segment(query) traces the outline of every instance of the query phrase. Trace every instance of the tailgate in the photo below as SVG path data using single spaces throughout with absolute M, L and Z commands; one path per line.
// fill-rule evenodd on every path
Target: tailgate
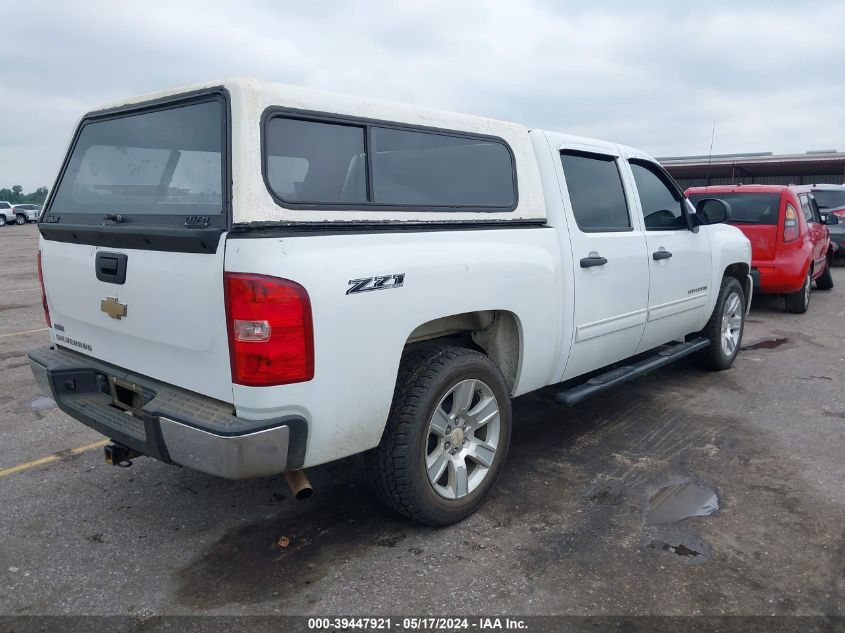
M 223 241 L 215 254 L 182 253 L 110 248 L 42 240 L 42 267 L 52 322 L 54 343 L 144 375 L 227 402 L 232 402 L 231 376 L 223 288 Z M 97 253 L 103 253 L 99 265 L 108 267 L 113 255 L 125 255 L 125 283 L 117 284 L 97 279 Z
M 223 285 L 223 256 L 230 201 L 228 93 L 218 88 L 91 114 L 81 121 L 41 221 L 41 264 L 55 343 L 122 368 L 223 401 L 232 402 L 231 376 Z

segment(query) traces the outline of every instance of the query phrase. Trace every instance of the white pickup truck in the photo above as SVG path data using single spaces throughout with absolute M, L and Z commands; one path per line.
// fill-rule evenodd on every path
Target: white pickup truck
M 567 406 L 684 356 L 710 371 L 730 367 L 739 347 L 751 291 L 749 242 L 738 229 L 722 224 L 730 209 L 719 200 L 702 200 L 695 209 L 655 159 L 629 147 L 470 116 L 240 79 L 136 98 L 82 117 L 39 225 L 44 307 L 53 345 L 29 355 L 36 380 L 64 412 L 112 439 L 106 455 L 117 464 L 140 454 L 231 479 L 283 474 L 307 491 L 302 469 L 365 451 L 380 496 L 401 513 L 436 526 L 459 521 L 480 507 L 502 469 L 511 435 L 511 398 L 563 381 L 558 399 Z

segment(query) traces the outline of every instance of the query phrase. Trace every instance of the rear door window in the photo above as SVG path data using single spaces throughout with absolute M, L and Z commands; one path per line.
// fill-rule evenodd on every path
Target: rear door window
M 226 208 L 224 198 L 224 107 L 222 99 L 212 98 L 204 101 L 136 113 L 121 114 L 84 123 L 77 137 L 49 209 L 50 215 L 94 214 L 119 214 L 125 216 L 203 215 L 222 215 Z
M 571 150 L 561 151 L 561 160 L 572 209 L 579 228 L 584 232 L 603 232 L 632 230 L 631 222 L 620 173 L 616 158 L 612 156 Z
M 821 216 L 821 212 L 818 206 L 813 194 L 808 194 L 808 202 L 813 218 L 813 222 L 821 224 L 822 222 Z
M 807 223 L 815 222 L 815 220 L 810 198 L 808 194 L 800 194 L 799 198 L 801 209 Z

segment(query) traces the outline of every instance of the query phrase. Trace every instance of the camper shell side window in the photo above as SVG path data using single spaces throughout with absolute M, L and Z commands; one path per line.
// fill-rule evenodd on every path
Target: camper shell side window
M 516 209 L 518 198 L 514 153 L 504 140 L 497 137 L 378 121 L 269 108 L 262 117 L 262 170 L 265 183 L 276 203 L 285 207 L 309 209 L 399 211 L 430 210 L 453 211 L 508 212 Z

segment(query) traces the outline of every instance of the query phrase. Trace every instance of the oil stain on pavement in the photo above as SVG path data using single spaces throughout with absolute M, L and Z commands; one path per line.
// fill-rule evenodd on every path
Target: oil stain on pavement
M 784 337 L 770 337 L 747 345 L 741 346 L 740 351 L 750 351 L 762 349 L 774 349 L 789 342 L 789 339 Z

